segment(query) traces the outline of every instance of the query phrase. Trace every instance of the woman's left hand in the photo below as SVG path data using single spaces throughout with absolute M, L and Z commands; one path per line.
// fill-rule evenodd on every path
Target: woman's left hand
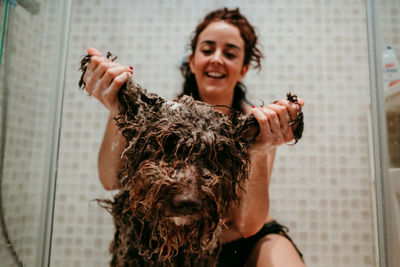
M 292 141 L 294 137 L 291 122 L 295 120 L 300 109 L 299 105 L 286 99 L 275 101 L 275 102 L 266 106 L 258 107 L 253 106 L 251 111 L 257 120 L 260 126 L 260 131 L 257 137 L 256 142 L 253 146 L 253 150 L 260 150 L 266 152 L 279 145 Z M 304 100 L 299 97 L 298 102 L 302 107 L 304 104 Z

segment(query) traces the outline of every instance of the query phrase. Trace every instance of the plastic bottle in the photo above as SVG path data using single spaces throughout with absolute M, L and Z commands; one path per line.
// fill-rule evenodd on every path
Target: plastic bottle
M 383 75 L 384 89 L 387 90 L 395 86 L 396 85 L 400 84 L 400 75 L 399 62 L 397 57 L 395 53 L 392 48 L 393 47 L 387 46 L 386 50 L 383 53 L 382 59 L 383 71 Z

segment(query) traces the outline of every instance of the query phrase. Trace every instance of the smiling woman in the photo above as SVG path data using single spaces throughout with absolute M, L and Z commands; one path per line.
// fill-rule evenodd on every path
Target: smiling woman
M 230 223 L 230 233 L 224 233 L 225 243 L 245 237 L 245 246 L 268 230 L 274 229 L 279 232 L 286 229 L 271 223 L 264 226 L 268 213 L 290 228 L 290 236 L 304 255 L 305 261 L 310 266 L 375 267 L 373 200 L 368 152 L 367 115 L 365 111 L 369 101 L 368 57 L 366 49 L 367 39 L 365 28 L 366 13 L 364 1 L 295 1 L 291 0 L 271 1 L 240 1 L 240 14 L 246 14 L 249 21 L 256 26 L 257 40 L 255 47 L 262 48 L 265 58 L 262 69 L 257 70 L 257 53 L 251 53 L 251 31 L 239 30 L 245 49 L 243 61 L 238 68 L 249 65 L 249 69 L 234 89 L 233 109 L 243 113 L 252 113 L 251 106 L 244 97 L 256 106 L 263 102 L 267 104 L 284 97 L 288 91 L 306 99 L 304 137 L 294 146 L 279 145 L 273 170 L 266 165 L 265 146 L 253 147 L 254 166 L 259 167 L 260 173 L 271 173 L 271 185 L 258 183 L 268 180 L 260 176 L 258 182 L 246 184 L 246 191 L 259 190 L 261 197 L 247 200 L 261 203 L 263 213 L 251 212 L 252 202 L 235 218 L 246 217 L 253 226 Z M 133 77 L 134 81 L 165 99 L 171 100 L 179 94 L 186 79 L 180 76 L 179 69 L 183 58 L 187 59 L 185 72 L 194 78 L 188 83 L 186 94 L 201 100 L 196 88 L 196 78 L 190 69 L 188 57 L 192 56 L 196 65 L 198 37 L 217 21 L 204 23 L 198 20 L 211 11 L 221 9 L 221 1 L 205 0 L 200 1 L 160 0 L 139 1 L 123 0 L 115 1 L 73 0 L 63 119 L 61 136 L 51 261 L 51 266 L 106 266 L 110 258 L 108 247 L 115 234 L 112 217 L 90 200 L 116 196 L 120 187 L 117 176 L 121 151 L 110 157 L 99 157 L 98 149 L 103 138 L 115 137 L 117 129 L 107 127 L 107 133 L 103 136 L 106 123 L 113 122 L 115 103 L 106 100 L 121 81 Z M 119 56 L 115 62 L 104 61 L 103 66 L 115 66 L 111 72 L 120 73 L 114 80 L 108 76 L 98 76 L 99 90 L 89 97 L 83 96 L 76 84 L 79 76 L 77 63 L 89 47 L 97 47 L 97 56 L 92 59 L 99 62 L 108 50 Z M 228 60 L 223 49 L 218 64 L 213 63 L 213 72 L 203 69 L 216 83 L 228 78 L 224 77 Z M 110 139 L 110 150 L 124 149 L 123 139 Z M 191 222 L 179 215 L 173 215 L 171 223 L 185 225 Z M 258 252 L 268 247 L 260 242 L 252 251 L 251 259 L 257 259 Z M 282 245 L 288 245 L 292 250 L 285 255 L 298 255 L 288 239 L 281 237 Z M 228 24 L 238 27 L 234 22 L 246 24 L 232 12 Z M 234 10 L 239 0 L 223 1 Z M 111 192 L 105 190 L 98 181 L 99 173 L 105 188 L 116 190 Z M 265 133 L 260 139 L 261 144 L 271 135 Z M 272 240 L 275 235 L 258 238 Z M 134 67 L 134 76 L 130 72 L 129 65 Z M 179 105 L 172 105 L 171 109 L 180 109 Z M 196 34 L 199 21 L 202 27 Z M 276 120 L 284 122 L 285 116 Z M 262 109 L 254 107 L 265 115 Z
M 266 223 L 274 222 L 273 218 L 269 213 L 269 183 L 277 146 L 293 140 L 295 127 L 291 122 L 296 120 L 304 101 L 300 98 L 297 104 L 285 99 L 257 108 L 253 107 L 251 112 L 244 102 L 245 97 L 241 81 L 254 60 L 259 68 L 261 53 L 257 47 L 257 36 L 252 26 L 238 9 L 231 9 L 224 8 L 209 13 L 196 29 L 192 42 L 192 53 L 189 57 L 189 64 L 184 63 L 183 67 L 189 65 L 190 70 L 182 73 L 190 75 L 185 77 L 196 81 L 189 89 L 197 99 L 212 105 L 218 110 L 229 115 L 235 107 L 242 113 L 252 113 L 259 123 L 259 132 L 255 144 L 251 147 L 249 152 L 251 165 L 249 179 L 241 182 L 236 188 L 240 203 L 232 206 L 226 224 L 227 228 L 222 230 L 220 241 L 230 246 L 236 242 L 259 235 L 248 246 L 255 247 L 259 246 L 259 250 L 251 260 L 251 265 L 258 264 L 262 265 L 268 263 L 292 266 L 304 266 L 301 257 L 291 240 L 287 235 L 284 226 L 277 232 L 264 231 L 260 236 L 260 231 Z M 99 170 L 100 178 L 103 184 L 110 184 L 119 189 L 123 175 L 118 173 L 121 167 L 121 153 L 125 148 L 126 144 L 132 145 L 131 141 L 122 142 L 121 132 L 117 131 L 113 117 L 120 104 L 118 97 L 118 93 L 124 83 L 131 78 L 130 68 L 114 62 L 108 58 L 104 58 L 97 49 L 92 48 L 87 51 L 91 57 L 84 74 L 83 81 L 88 92 L 109 108 L 111 114 L 101 148 L 99 156 Z M 218 265 L 241 266 L 246 263 L 252 250 L 236 249 L 236 257 L 232 258 L 230 254 L 223 251 L 227 248 L 223 246 Z M 116 143 L 120 144 L 119 149 L 110 148 Z M 272 239 L 262 237 L 269 235 L 275 235 Z M 110 175 L 110 168 L 114 170 L 115 175 Z M 184 84 L 184 90 L 187 84 L 187 80 Z M 184 244 L 177 243 L 178 247 Z
M 199 34 L 195 52 L 189 57 L 190 69 L 195 77 L 198 88 L 199 98 L 208 103 L 218 105 L 232 106 L 234 95 L 234 89 L 237 83 L 240 82 L 249 69 L 249 65 L 244 65 L 245 49 L 245 43 L 241 36 L 238 28 L 222 20 L 210 24 Z

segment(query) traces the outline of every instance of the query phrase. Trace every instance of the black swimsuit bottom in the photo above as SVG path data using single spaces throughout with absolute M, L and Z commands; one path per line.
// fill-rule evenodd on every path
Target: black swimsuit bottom
M 288 227 L 281 225 L 275 221 L 273 221 L 264 225 L 259 232 L 254 235 L 247 238 L 243 238 L 227 243 L 223 244 L 219 257 L 217 267 L 225 267 L 244 266 L 247 260 L 255 246 L 258 241 L 265 236 L 269 234 L 278 234 L 283 236 L 287 238 L 293 245 L 303 260 L 302 254 L 292 240 L 288 235 Z

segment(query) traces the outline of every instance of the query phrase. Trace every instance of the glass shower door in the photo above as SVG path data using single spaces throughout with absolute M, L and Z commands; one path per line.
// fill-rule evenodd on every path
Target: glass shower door
M 396 53 L 399 61 L 400 49 L 400 2 L 396 0 L 383 0 L 377 1 L 367 0 L 368 12 L 370 62 L 372 109 L 373 125 L 372 130 L 374 145 L 377 198 L 378 207 L 377 214 L 379 239 L 380 266 L 395 267 L 399 266 L 400 260 L 400 160 L 400 77 L 400 66 L 396 66 Z
M 1 1 L 2 24 L 7 23 L 2 29 L 3 42 L 0 73 L 1 125 L 1 152 L 0 184 L 1 198 L 0 207 L 1 225 L 0 258 L 1 266 L 47 266 L 50 250 L 50 242 L 58 147 L 58 142 L 63 86 L 63 79 L 69 19 L 69 11 L 70 1 L 34 0 L 17 1 L 13 0 Z

